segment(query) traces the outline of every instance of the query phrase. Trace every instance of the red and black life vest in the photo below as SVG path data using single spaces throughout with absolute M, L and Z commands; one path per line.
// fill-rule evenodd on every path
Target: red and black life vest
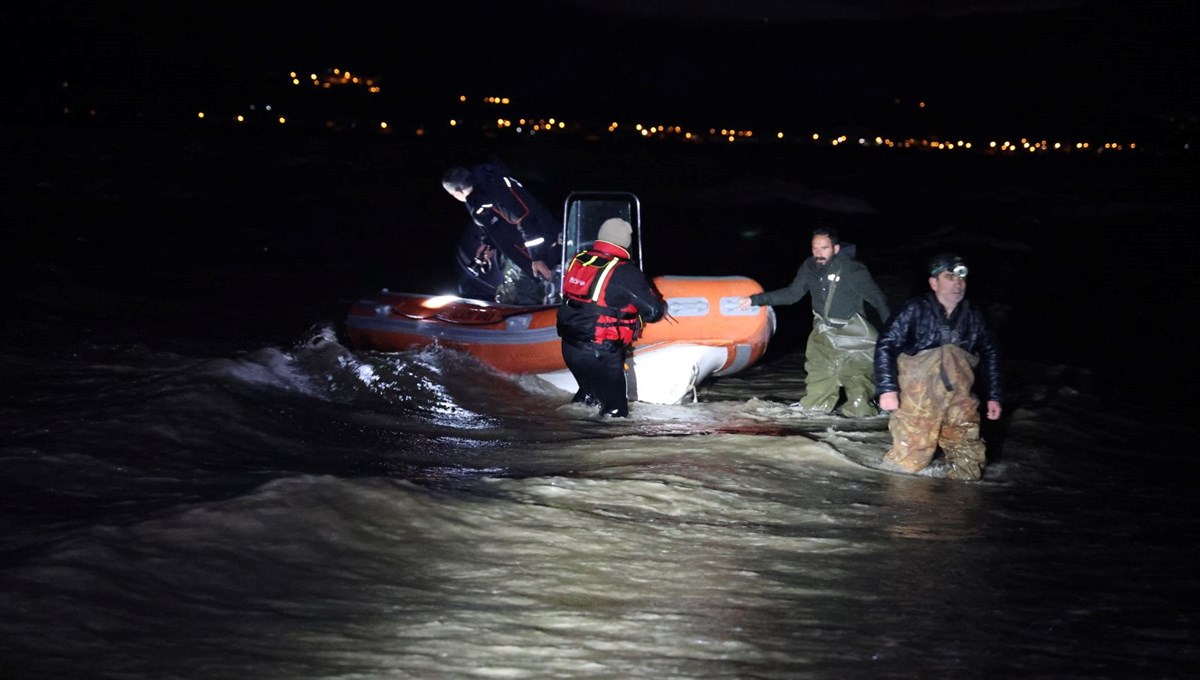
M 613 274 L 618 267 L 629 264 L 627 259 L 620 257 L 624 250 L 604 242 L 597 242 L 592 249 L 582 251 L 575 256 L 569 265 L 563 281 L 563 293 L 569 306 L 590 311 L 596 315 L 593 341 L 597 343 L 613 342 L 625 345 L 632 344 L 640 334 L 643 324 L 636 307 L 631 303 L 619 309 L 614 309 L 606 303 L 606 291 Z

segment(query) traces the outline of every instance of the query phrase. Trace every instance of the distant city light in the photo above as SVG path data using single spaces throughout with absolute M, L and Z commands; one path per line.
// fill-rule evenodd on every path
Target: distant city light
M 976 143 L 964 138 L 945 140 L 931 133 L 927 138 L 896 139 L 866 130 L 855 130 L 853 135 L 815 131 L 798 135 L 785 129 L 777 129 L 764 139 L 754 129 L 729 126 L 692 129 L 675 123 L 643 124 L 612 120 L 600 130 L 590 130 L 585 122 L 571 122 L 555 117 L 481 115 L 480 105 L 513 107 L 513 100 L 503 96 L 472 97 L 465 93 L 455 96 L 463 112 L 448 119 L 448 128 L 478 128 L 491 134 L 537 135 L 579 135 L 588 140 L 598 139 L 597 132 L 604 131 L 614 138 L 620 136 L 701 143 L 709 142 L 803 144 L 806 140 L 815 146 L 829 148 L 958 150 L 973 151 Z M 1133 141 L 1067 142 L 1021 136 L 1019 142 L 992 140 L 981 143 L 981 152 L 990 155 L 1010 155 L 1022 149 L 1032 153 L 1110 153 L 1134 151 L 1143 148 Z M 281 125 L 288 124 L 295 111 L 274 111 L 280 103 L 272 104 L 246 104 L 242 111 L 219 112 L 212 117 L 213 109 L 196 112 L 195 119 L 212 125 L 231 119 L 238 124 L 275 120 Z M 377 79 L 337 68 L 307 74 L 307 79 L 321 90 L 356 91 L 373 95 L 382 92 Z M 320 119 L 322 127 L 337 131 L 368 128 L 361 120 L 344 118 L 345 114 L 334 114 Z M 63 116 L 97 115 L 94 108 L 63 106 Z M 299 86 L 303 78 L 300 71 L 289 71 L 288 76 L 291 86 Z M 375 129 L 381 132 L 393 132 L 389 122 L 380 121 Z M 931 107 L 930 101 L 908 99 L 920 109 Z M 410 134 L 424 136 L 428 130 L 419 126 L 412 129 Z M 290 101 L 284 108 L 297 106 L 296 101 Z M 894 103 L 898 105 L 904 100 L 896 96 Z M 262 116 L 265 111 L 272 114 L 269 119 Z

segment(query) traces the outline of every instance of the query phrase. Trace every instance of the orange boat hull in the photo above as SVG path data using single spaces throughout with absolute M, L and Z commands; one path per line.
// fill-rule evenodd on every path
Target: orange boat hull
M 435 345 L 465 352 L 499 371 L 512 374 L 544 374 L 565 369 L 556 328 L 557 306 L 533 307 L 506 306 L 482 301 L 389 292 L 385 290 L 375 297 L 358 301 L 347 316 L 346 329 L 351 345 L 357 349 L 384 351 L 407 351 Z M 704 277 L 660 276 L 653 280 L 668 302 L 668 318 L 647 326 L 641 339 L 634 345 L 634 356 L 645 362 L 659 349 L 679 345 L 694 345 L 726 349 L 726 357 L 711 375 L 723 375 L 739 371 L 755 363 L 764 353 L 775 326 L 771 308 L 739 309 L 738 298 L 762 291 L 761 285 L 746 277 Z

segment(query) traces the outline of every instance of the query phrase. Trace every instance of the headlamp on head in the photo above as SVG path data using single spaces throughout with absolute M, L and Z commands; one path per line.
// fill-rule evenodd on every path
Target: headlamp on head
M 948 271 L 960 278 L 966 278 L 969 272 L 968 268 L 960 256 L 953 255 L 945 255 L 932 259 L 930 265 L 930 277 L 936 277 L 943 272 Z

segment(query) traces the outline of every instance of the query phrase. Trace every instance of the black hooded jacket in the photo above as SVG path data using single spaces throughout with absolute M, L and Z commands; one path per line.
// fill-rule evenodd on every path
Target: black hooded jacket
M 900 353 L 914 355 L 924 350 L 948 344 L 953 344 L 980 358 L 980 365 L 976 370 L 977 376 L 982 369 L 987 401 L 1002 401 L 1002 392 L 998 349 L 983 313 L 963 298 L 949 318 L 933 293 L 928 294 L 909 299 L 885 326 L 877 341 L 874 360 L 877 394 L 899 391 L 897 359 Z
M 793 281 L 786 287 L 749 296 L 753 305 L 786 305 L 796 303 L 806 294 L 811 295 L 813 311 L 825 317 L 827 299 L 832 283 L 831 276 L 840 277 L 827 313 L 830 318 L 843 320 L 864 312 L 863 302 L 869 303 L 875 309 L 882 321 L 886 321 L 890 313 L 886 298 L 870 274 L 866 266 L 849 256 L 844 249 L 821 265 L 811 256 L 803 261 Z

